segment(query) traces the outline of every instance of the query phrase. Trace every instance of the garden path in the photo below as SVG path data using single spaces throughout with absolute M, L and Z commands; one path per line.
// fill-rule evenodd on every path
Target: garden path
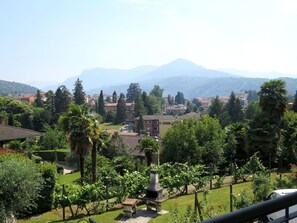
M 117 222 L 122 223 L 145 223 L 149 222 L 150 219 L 153 218 L 157 217 L 161 215 L 169 213 L 165 209 L 158 213 L 154 211 L 150 210 L 143 209 L 145 210 L 137 210 L 136 214 L 131 218 L 125 217 L 124 217 Z

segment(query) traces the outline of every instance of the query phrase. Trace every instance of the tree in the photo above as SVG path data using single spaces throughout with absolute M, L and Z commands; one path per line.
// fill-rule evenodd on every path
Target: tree
M 59 115 L 60 114 L 67 111 L 70 103 L 70 93 L 67 88 L 63 85 L 59 87 L 58 87 L 55 93 L 54 104 L 55 102 L 55 114 Z
M 88 113 L 88 109 L 86 105 L 81 106 L 74 104 L 70 104 L 69 109 L 66 113 L 61 116 L 59 120 L 59 124 L 61 127 L 62 131 L 66 133 L 68 142 L 72 151 L 76 153 L 79 157 L 80 171 L 81 177 L 81 181 L 83 184 L 85 175 L 84 166 L 84 160 L 85 156 L 91 149 L 93 145 L 92 139 L 93 135 L 93 120 Z
M 251 120 L 255 118 L 260 111 L 259 103 L 256 101 L 252 101 L 248 106 L 245 111 L 245 118 Z
M 43 100 L 42 99 L 40 90 L 37 90 L 35 102 L 36 107 L 41 107 L 42 109 L 43 105 Z
M 297 90 L 294 97 L 293 107 L 293 111 L 296 112 L 297 112 Z
M 145 139 L 141 139 L 140 143 L 138 144 L 138 148 L 140 152 L 144 152 L 147 162 L 147 163 L 148 168 L 151 164 L 153 160 L 152 155 L 158 153 L 160 148 L 158 143 L 155 139 L 151 138 L 143 138 Z
M 34 202 L 38 197 L 43 184 L 43 182 L 40 171 L 38 169 L 37 165 L 30 160 L 19 155 L 11 154 L 0 156 L 0 189 L 0 222 L 15 222 L 15 215 L 31 207 L 35 206 Z
M 250 90 L 246 92 L 248 93 L 247 99 L 249 104 L 253 101 L 258 101 L 259 99 L 259 97 L 256 91 L 254 90 Z
M 219 98 L 217 95 L 212 101 L 210 106 L 209 109 L 209 113 L 210 117 L 217 118 L 219 121 L 222 127 L 224 127 L 230 124 L 231 122 L 230 117 L 227 111 L 223 105 L 223 103 Z
M 285 88 L 285 82 L 281 80 L 272 80 L 268 82 L 265 82 L 261 87 L 261 89 L 259 93 L 258 93 L 260 100 L 259 104 L 263 112 L 265 112 L 273 123 L 279 124 L 286 110 L 287 102 L 288 104 L 287 92 Z
M 167 97 L 168 104 L 172 106 L 173 104 L 174 106 L 174 99 L 169 93 Z
M 164 89 L 160 88 L 160 86 L 158 85 L 154 85 L 154 87 L 152 91 L 151 90 L 150 95 L 154 95 L 156 97 L 161 101 L 163 97 L 163 95 Z
M 144 122 L 142 114 L 140 114 L 139 119 L 137 125 L 137 132 L 140 136 L 140 134 L 144 129 Z
M 135 101 L 136 96 L 137 92 L 141 92 L 141 90 L 139 84 L 140 83 L 130 83 L 130 85 L 128 89 L 127 88 L 127 93 L 126 98 L 127 96 L 127 102 L 129 103 Z
M 155 96 L 151 95 L 149 95 L 147 99 L 147 114 L 149 115 L 160 114 L 161 112 L 160 102 L 158 100 Z
M 122 93 L 118 101 L 117 106 L 117 111 L 115 120 L 115 124 L 119 124 L 125 122 L 126 120 L 126 103 L 124 97 L 124 96 Z
M 142 93 L 142 100 L 144 105 L 144 109 L 146 111 L 142 114 L 148 114 L 149 102 L 148 96 L 146 92 L 144 90 Z
M 107 96 L 105 100 L 106 102 L 111 103 L 112 101 L 111 97 L 109 96 Z
M 185 99 L 183 93 L 178 91 L 176 96 L 175 97 L 175 104 L 185 104 Z
M 141 94 L 140 92 L 137 92 L 134 106 L 134 117 L 138 117 L 142 114 L 144 114 L 145 110 L 144 105 Z
M 83 89 L 82 82 L 82 81 L 78 79 L 80 78 L 78 78 L 75 83 L 74 85 L 75 87 L 73 91 L 74 101 L 75 104 L 81 105 L 85 103 L 85 97 L 86 95 Z
M 50 114 L 53 115 L 55 111 L 55 95 L 53 91 L 51 90 L 49 90 L 49 91 L 45 93 L 46 101 L 45 99 L 44 108 L 52 113 Z
M 112 101 L 113 103 L 117 103 L 117 94 L 115 90 L 112 95 Z
M 106 113 L 104 101 L 103 95 L 103 91 L 101 90 L 98 100 L 98 112 L 103 118 L 104 120 L 106 117 Z
M 201 164 L 201 163 L 218 165 L 222 163 L 223 159 L 223 150 L 222 146 L 224 143 L 225 137 L 225 133 L 221 127 L 217 119 L 212 118 L 208 116 L 206 116 L 200 121 L 192 119 L 184 120 L 181 122 L 176 123 L 173 127 L 169 128 L 165 134 L 162 140 L 162 144 L 161 157 L 162 162 L 174 162 L 189 163 L 190 165 Z
M 226 105 L 226 109 L 230 118 L 232 123 L 234 123 L 243 120 L 244 116 L 239 99 L 235 97 L 234 91 L 233 93 L 232 91 L 229 99 Z

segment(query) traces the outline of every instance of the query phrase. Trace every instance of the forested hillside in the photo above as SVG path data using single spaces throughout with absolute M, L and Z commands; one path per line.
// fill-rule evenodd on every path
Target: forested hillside
M 29 85 L 20 83 L 7 81 L 1 80 L 0 81 L 0 96 L 6 96 L 11 95 L 15 96 L 17 95 L 30 93 L 35 94 L 38 89 Z

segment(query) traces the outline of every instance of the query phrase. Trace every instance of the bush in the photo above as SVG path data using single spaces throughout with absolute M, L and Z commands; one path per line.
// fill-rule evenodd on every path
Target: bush
M 232 195 L 232 198 L 234 202 L 233 201 L 234 206 L 237 210 L 243 208 L 250 206 L 253 203 L 251 198 L 249 197 L 248 196 L 246 191 L 242 191 L 240 194 L 236 195 Z
M 40 196 L 36 201 L 37 207 L 35 211 L 33 212 L 37 213 L 41 213 L 46 212 L 51 210 L 53 205 L 54 199 L 54 190 L 55 188 L 57 175 L 56 174 L 56 166 L 52 164 L 48 163 L 44 163 L 46 164 L 40 164 L 39 167 L 41 171 L 44 182 L 43 186 L 40 192 Z
M 271 189 L 271 185 L 270 174 L 268 171 L 261 171 L 259 172 L 258 172 L 252 176 L 252 188 L 255 202 L 259 202 L 265 200 L 266 196 L 267 196 Z
M 43 184 L 43 180 L 40 172 L 37 165 L 30 160 L 20 155 L 14 154 L 8 154 L 0 156 L 0 197 L 0 203 L 2 216 L 0 218 L 9 220 L 13 220 L 13 216 L 21 212 L 22 211 L 27 210 L 37 205 L 35 203 Z
M 47 151 L 34 151 L 33 154 L 42 158 L 42 160 L 53 162 L 58 161 L 65 161 L 66 156 L 67 152 L 63 151 L 55 150 L 57 151 L 51 150 Z

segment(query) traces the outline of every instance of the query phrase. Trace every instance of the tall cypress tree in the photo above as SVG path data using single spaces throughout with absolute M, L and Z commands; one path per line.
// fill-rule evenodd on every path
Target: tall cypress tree
M 74 85 L 75 87 L 73 91 L 74 99 L 75 104 L 81 105 L 85 103 L 85 97 L 86 95 L 83 89 L 82 82 L 79 78 L 78 78 Z
M 294 97 L 293 107 L 293 111 L 296 112 L 297 112 L 297 90 Z
M 117 94 L 115 90 L 112 95 L 112 101 L 113 103 L 117 103 Z
M 142 114 L 143 114 L 145 110 L 144 105 L 141 94 L 140 92 L 137 92 L 134 106 L 134 117 L 139 117 L 141 113 Z
M 35 102 L 36 107 L 41 107 L 42 108 L 43 107 L 43 103 L 40 90 L 37 90 Z
M 125 99 L 123 94 L 122 93 L 118 101 L 117 107 L 117 111 L 115 120 L 115 124 L 119 124 L 125 122 L 126 120 L 126 104 Z
M 105 120 L 106 116 L 106 113 L 105 106 L 104 102 L 103 91 L 101 90 L 98 100 L 98 112 Z
M 59 87 L 58 88 L 55 93 L 54 103 L 55 105 L 55 113 L 57 114 L 65 112 L 69 109 L 68 108 L 70 101 L 70 93 L 66 87 L 66 86 L 63 85 Z
M 139 119 L 137 125 L 137 133 L 140 134 L 144 129 L 144 122 L 142 114 L 140 114 Z

